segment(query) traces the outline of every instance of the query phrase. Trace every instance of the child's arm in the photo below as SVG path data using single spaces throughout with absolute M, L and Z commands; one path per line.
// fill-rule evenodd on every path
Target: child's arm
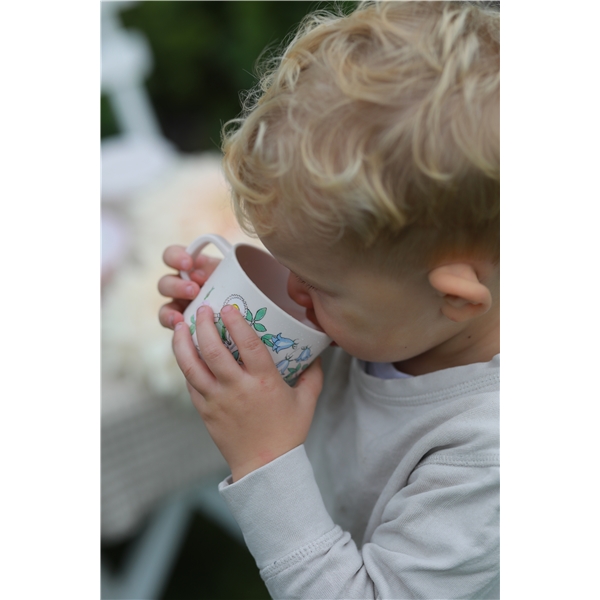
M 476 598 L 480 600 L 498 597 L 499 576 L 498 499 L 499 474 L 497 466 L 425 465 L 416 469 L 405 487 L 396 490 L 387 503 L 379 507 L 380 519 L 368 542 L 360 548 L 347 532 L 333 522 L 324 505 L 303 445 L 235 483 L 226 480 L 220 486 L 221 493 L 240 526 L 273 600 L 292 598 L 364 599 L 397 598 Z
M 192 281 L 186 281 L 177 275 L 171 274 L 163 276 L 158 283 L 158 289 L 161 295 L 172 299 L 172 301 L 162 306 L 159 311 L 159 321 L 163 327 L 173 329 L 176 324 L 183 321 L 183 312 L 188 305 L 198 294 L 200 289 L 219 263 L 219 259 L 200 254 L 192 263 L 192 257 L 186 253 L 183 246 L 173 245 L 166 248 L 163 254 L 163 260 L 167 266 L 179 271 L 187 271 L 191 269 L 193 264 L 194 269 L 190 274 Z

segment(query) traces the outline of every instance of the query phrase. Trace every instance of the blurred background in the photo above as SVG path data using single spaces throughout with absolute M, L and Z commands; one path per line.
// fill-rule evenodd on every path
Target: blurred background
M 159 326 L 157 312 L 165 300 L 157 293 L 157 280 L 167 271 L 162 262 L 162 252 L 168 244 L 187 244 L 202 233 L 219 233 L 234 243 L 240 241 L 261 244 L 241 233 L 232 215 L 220 165 L 220 131 L 223 124 L 240 113 L 240 92 L 255 85 L 255 62 L 265 48 L 277 49 L 305 15 L 315 9 L 351 9 L 355 2 L 189 1 L 101 2 L 101 79 L 102 357 L 101 540 L 102 598 L 202 600 L 270 598 L 239 530 L 218 495 L 217 484 L 230 472 L 192 406 L 171 351 L 171 332 Z

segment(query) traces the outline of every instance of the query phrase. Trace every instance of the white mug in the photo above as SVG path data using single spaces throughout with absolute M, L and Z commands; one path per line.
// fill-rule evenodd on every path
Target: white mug
M 287 283 L 290 272 L 268 253 L 252 245 L 240 243 L 233 246 L 221 236 L 214 234 L 206 234 L 195 239 L 185 251 L 194 258 L 209 244 L 214 244 L 223 255 L 223 259 L 206 281 L 198 295 L 184 311 L 184 320 L 190 328 L 194 342 L 198 348 L 195 332 L 195 319 L 198 308 L 203 305 L 211 306 L 214 314 L 214 320 L 223 342 L 237 360 L 241 362 L 238 349 L 221 320 L 220 311 L 226 305 L 232 305 L 238 309 L 269 350 L 275 364 L 285 381 L 292 385 L 297 378 L 333 340 L 306 318 L 305 309 L 292 300 L 287 291 Z M 188 272 L 180 272 L 182 279 L 190 280 Z

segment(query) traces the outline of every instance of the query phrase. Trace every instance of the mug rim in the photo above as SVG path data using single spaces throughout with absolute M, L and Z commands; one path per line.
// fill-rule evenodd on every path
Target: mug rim
M 245 242 L 238 242 L 232 246 L 230 254 L 232 254 L 235 261 L 240 270 L 245 274 L 247 279 L 258 293 L 266 298 L 276 309 L 275 310 L 289 318 L 303 329 L 324 338 L 332 339 L 326 332 L 307 325 L 297 319 L 282 308 L 262 291 L 248 275 L 239 262 L 237 255 L 237 249 L 240 247 L 245 246 L 262 253 L 266 255 L 282 268 L 290 272 L 290 270 L 275 259 L 272 254 L 265 249 Z

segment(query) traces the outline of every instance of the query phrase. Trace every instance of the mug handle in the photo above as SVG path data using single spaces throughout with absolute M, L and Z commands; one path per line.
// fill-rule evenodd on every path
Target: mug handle
M 206 234 L 198 237 L 186 248 L 186 252 L 191 255 L 193 260 L 194 260 L 201 251 L 208 245 L 212 243 L 219 249 L 224 256 L 232 250 L 233 246 L 226 239 L 219 235 L 215 234 Z M 190 281 L 189 273 L 185 271 L 180 271 L 180 276 L 184 279 Z

